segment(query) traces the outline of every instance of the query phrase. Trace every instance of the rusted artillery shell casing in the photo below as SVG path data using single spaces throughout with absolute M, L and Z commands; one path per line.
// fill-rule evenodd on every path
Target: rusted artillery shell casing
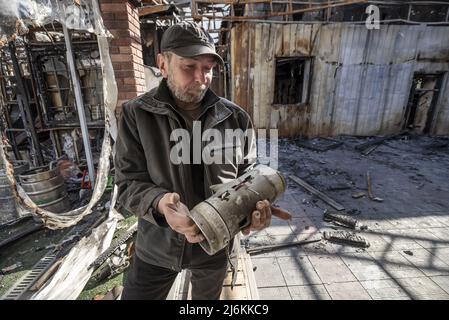
M 285 179 L 281 173 L 265 165 L 257 165 L 250 171 L 238 178 L 228 183 L 211 188 L 215 191 L 213 196 L 200 203 L 190 211 L 190 215 L 206 239 L 199 244 L 210 256 L 226 247 L 231 240 L 242 228 L 248 224 L 247 217 L 255 210 L 257 201 L 266 200 L 272 202 L 285 192 L 287 184 Z

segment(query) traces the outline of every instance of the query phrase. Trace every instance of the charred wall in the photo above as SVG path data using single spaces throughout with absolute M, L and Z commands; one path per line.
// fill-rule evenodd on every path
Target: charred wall
M 346 24 L 309 24 L 243 23 L 235 26 L 231 32 L 232 98 L 250 113 L 257 128 L 277 128 L 281 136 L 332 136 L 344 134 L 359 135 L 370 135 L 394 133 L 401 130 L 413 80 L 415 73 L 435 73 L 441 75 L 442 81 L 438 100 L 435 105 L 430 133 L 438 135 L 449 134 L 449 26 L 401 25 L 382 25 L 379 30 L 368 30 L 364 25 Z M 309 94 L 306 102 L 293 105 L 274 105 L 276 74 L 276 59 L 280 57 L 299 57 L 310 58 Z

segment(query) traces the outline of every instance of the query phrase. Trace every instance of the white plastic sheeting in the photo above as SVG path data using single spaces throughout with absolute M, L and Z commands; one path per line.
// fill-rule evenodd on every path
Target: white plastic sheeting
M 108 38 L 110 34 L 104 27 L 97 0 L 88 1 L 81 0 L 78 7 L 70 0 L 58 1 L 51 0 L 37 1 L 22 1 L 12 0 L 7 2 L 0 0 L 0 2 L 6 9 L 1 16 L 0 21 L 5 21 L 5 15 L 10 14 L 9 18 L 21 19 L 29 24 L 39 25 L 39 23 L 47 22 L 52 19 L 64 24 L 73 29 L 79 29 L 94 32 L 97 36 L 103 75 L 103 85 L 105 112 L 105 132 L 93 195 L 88 205 L 65 213 L 55 213 L 39 208 L 16 182 L 14 176 L 13 167 L 8 160 L 4 150 L 6 138 L 3 134 L 0 140 L 0 155 L 5 166 L 8 180 L 17 199 L 18 210 L 22 213 L 31 212 L 40 217 L 48 228 L 55 229 L 67 227 L 74 225 L 91 212 L 92 208 L 100 198 L 105 190 L 110 167 L 111 143 L 111 136 L 115 139 L 117 132 L 115 113 L 115 108 L 117 100 L 117 90 L 112 63 L 110 58 Z M 36 8 L 27 10 L 23 8 Z
M 0 0 L 0 7 L 2 10 L 0 13 L 0 40 L 5 43 L 18 35 L 26 34 L 31 26 L 41 26 L 56 21 L 67 26 L 68 29 L 83 30 L 98 34 L 106 35 L 107 31 L 104 27 L 101 21 L 101 16 L 98 16 L 98 5 L 96 0 L 80 0 L 76 1 L 70 0 Z
M 5 149 L 8 142 L 2 131 L 0 141 L 0 155 L 6 170 L 8 181 L 17 200 L 20 213 L 31 212 L 41 218 L 47 227 L 53 229 L 63 228 L 75 225 L 84 217 L 90 213 L 93 207 L 103 194 L 106 187 L 110 167 L 111 145 L 111 137 L 115 140 L 117 133 L 117 127 L 115 115 L 115 108 L 117 101 L 117 88 L 110 56 L 108 38 L 112 35 L 104 28 L 97 0 L 79 0 L 80 5 L 76 5 L 72 0 L 0 0 L 0 7 L 2 11 L 0 15 L 0 45 L 16 36 L 27 32 L 27 25 L 40 25 L 53 21 L 57 21 L 66 25 L 70 29 L 85 30 L 96 33 L 99 48 L 103 77 L 103 86 L 105 113 L 105 130 L 104 137 L 93 195 L 88 205 L 65 213 L 53 213 L 38 207 L 15 181 L 13 165 L 8 161 Z M 64 259 L 58 270 L 54 275 L 38 292 L 33 295 L 31 299 L 76 299 L 93 273 L 87 268 L 96 258 L 110 246 L 120 214 L 115 211 L 116 187 L 114 193 L 111 203 L 108 219 L 92 231 L 91 235 L 81 239 Z
M 113 207 L 116 196 L 116 188 L 110 208 L 108 219 L 99 226 L 93 230 L 90 236 L 81 239 L 78 244 L 74 247 L 64 259 L 58 270 L 52 278 L 36 293 L 30 298 L 33 300 L 72 300 L 77 298 L 82 291 L 92 274 L 93 270 L 89 270 L 88 267 L 95 259 L 109 247 L 112 241 L 117 222 L 120 216 Z

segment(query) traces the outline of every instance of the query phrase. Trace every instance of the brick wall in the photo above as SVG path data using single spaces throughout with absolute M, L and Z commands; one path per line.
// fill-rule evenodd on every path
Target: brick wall
M 117 111 L 120 112 L 122 104 L 128 100 L 137 96 L 145 92 L 145 83 L 139 18 L 137 10 L 135 6 L 127 1 L 123 0 L 99 0 L 105 26 L 113 35 L 110 45 L 110 52 L 118 89 Z

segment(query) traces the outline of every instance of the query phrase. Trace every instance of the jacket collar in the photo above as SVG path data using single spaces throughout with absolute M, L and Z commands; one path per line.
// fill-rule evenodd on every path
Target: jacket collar
M 174 117 L 174 112 L 178 113 L 176 110 L 176 104 L 172 95 L 168 87 L 165 77 L 160 83 L 158 87 L 153 89 L 141 96 L 141 102 L 142 100 L 141 108 L 147 111 L 158 114 L 167 115 Z M 208 89 L 202 101 L 203 109 L 203 113 L 207 112 L 209 118 L 211 116 L 210 122 L 212 126 L 222 121 L 232 114 L 232 111 L 227 108 L 225 104 L 220 101 L 221 99 L 210 89 Z

